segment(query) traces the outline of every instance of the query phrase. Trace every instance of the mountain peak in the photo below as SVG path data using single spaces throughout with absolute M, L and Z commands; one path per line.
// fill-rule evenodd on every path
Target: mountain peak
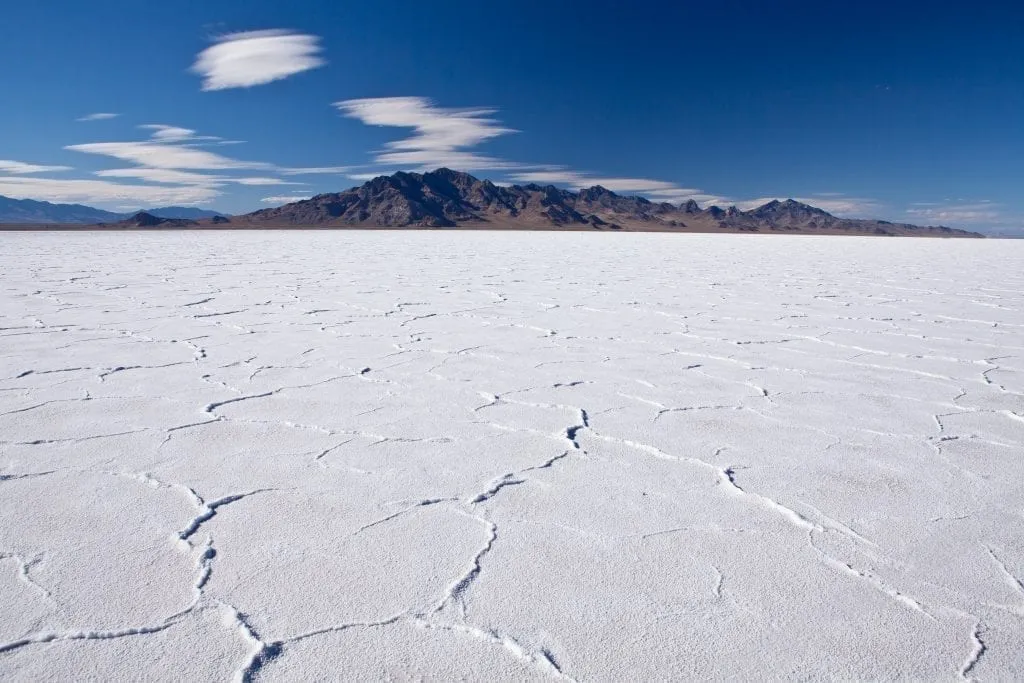
M 809 215 L 826 216 L 830 217 L 832 216 L 823 210 L 790 198 L 783 201 L 774 199 L 754 209 L 748 213 L 754 216 L 793 215 Z
M 449 181 L 456 181 L 473 183 L 480 182 L 477 178 L 466 172 L 458 171 L 446 167 L 442 167 L 432 171 L 425 173 L 423 177 L 433 177 L 442 178 Z
M 147 227 L 187 227 L 196 225 L 195 221 L 184 219 L 163 218 L 146 211 L 139 211 L 128 218 L 120 222 L 119 225 L 144 228 Z
M 615 193 L 600 185 L 595 185 L 588 188 L 582 188 L 578 191 L 578 195 L 581 200 L 591 202 L 599 201 L 603 199 L 618 197 Z

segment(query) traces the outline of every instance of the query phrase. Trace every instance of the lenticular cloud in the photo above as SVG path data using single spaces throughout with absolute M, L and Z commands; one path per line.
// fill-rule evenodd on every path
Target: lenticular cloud
M 256 86 L 283 79 L 295 74 L 322 66 L 325 62 L 320 55 L 319 37 L 282 30 L 265 30 L 230 34 L 220 37 L 217 43 L 199 54 L 192 70 L 204 77 L 202 90 L 207 91 Z

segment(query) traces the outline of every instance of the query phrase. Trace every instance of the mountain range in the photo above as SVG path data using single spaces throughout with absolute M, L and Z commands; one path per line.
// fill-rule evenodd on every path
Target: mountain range
M 138 212 L 117 213 L 78 204 L 59 204 L 28 199 L 16 199 L 0 196 L 0 223 L 33 224 L 89 224 L 118 222 L 124 220 Z M 191 207 L 170 206 L 150 209 L 145 212 L 161 218 L 174 219 L 202 220 L 225 215 L 218 212 Z
M 422 174 L 401 172 L 375 178 L 361 186 L 231 218 L 229 223 L 238 227 L 461 227 L 550 229 L 653 230 L 688 232 L 742 232 L 959 236 L 981 237 L 975 233 L 944 227 L 925 227 L 875 220 L 841 218 L 795 200 L 771 201 L 749 211 L 713 206 L 703 209 L 692 199 L 679 205 L 652 202 L 642 197 L 620 195 L 598 185 L 575 192 L 550 185 L 501 186 L 448 168 Z
M 238 216 L 227 216 L 197 209 L 174 207 L 138 212 L 127 216 L 76 205 L 57 205 L 27 200 L 14 203 L 28 206 L 24 218 L 8 219 L 9 212 L 0 197 L 0 222 L 43 223 L 102 223 L 109 227 L 134 228 L 348 228 L 421 228 L 546 229 L 643 231 L 788 233 L 982 237 L 976 233 L 945 227 L 925 227 L 879 220 L 842 218 L 796 200 L 771 201 L 748 211 L 711 206 L 703 210 L 693 199 L 678 205 L 652 202 L 642 197 L 621 195 L 600 186 L 571 191 L 550 185 L 501 185 L 461 172 L 443 168 L 427 173 L 399 172 L 373 179 L 360 186 Z

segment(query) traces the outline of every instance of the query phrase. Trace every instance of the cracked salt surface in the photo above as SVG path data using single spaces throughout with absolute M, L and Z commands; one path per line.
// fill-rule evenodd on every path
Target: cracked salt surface
M 219 680 L 362 678 L 627 680 L 681 678 L 1024 679 L 1024 242 L 571 233 L 273 232 L 74 234 L 7 234 L 0 270 L 0 678 Z

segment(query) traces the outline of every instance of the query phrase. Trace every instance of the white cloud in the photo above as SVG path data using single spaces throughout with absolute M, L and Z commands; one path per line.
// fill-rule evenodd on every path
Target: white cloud
M 195 136 L 196 131 L 186 128 L 161 124 L 145 124 L 138 127 L 144 129 L 152 130 L 151 138 L 155 140 L 166 141 L 171 142 L 187 140 Z
M 236 183 L 249 186 L 262 186 L 285 185 L 303 185 L 304 183 L 291 182 L 276 178 L 268 177 L 247 177 L 243 178 L 235 178 L 230 180 Z
M 237 184 L 251 186 L 298 185 L 304 184 L 271 177 L 232 177 L 199 173 L 174 169 L 152 168 L 141 167 L 141 168 L 113 169 L 97 171 L 95 175 L 102 177 L 131 178 L 153 183 L 218 187 L 228 184 Z
M 60 179 L 29 177 L 0 177 L 0 195 L 21 199 L 31 199 L 65 203 L 112 203 L 138 205 L 199 204 L 208 202 L 222 193 L 212 187 L 194 186 L 165 186 L 120 184 L 102 180 L 82 179 Z
M 290 175 L 335 172 L 346 167 L 278 168 L 271 163 L 242 161 L 224 156 L 208 150 L 197 148 L 195 142 L 201 140 L 221 140 L 212 136 L 203 136 L 188 128 L 163 124 L 147 124 L 139 127 L 151 132 L 151 139 L 143 141 L 90 143 L 69 146 L 65 149 L 109 157 L 134 164 L 132 168 L 116 168 L 96 171 L 95 175 L 101 178 L 125 178 L 168 187 L 147 189 L 146 185 L 118 185 L 112 182 L 96 181 L 91 185 L 83 183 L 69 187 L 52 187 L 51 192 L 77 192 L 82 201 L 108 202 L 121 200 L 123 195 L 132 201 L 148 201 L 147 192 L 156 197 L 173 197 L 175 201 L 191 203 L 219 196 L 226 185 L 263 186 L 304 185 L 297 182 L 267 175 L 245 176 L 210 173 L 204 171 L 277 171 Z M 96 196 L 87 196 L 88 190 L 96 190 Z
M 866 216 L 878 211 L 881 207 L 877 201 L 865 198 L 838 198 L 832 199 L 810 198 L 797 198 L 797 200 L 840 216 Z
M 222 185 L 231 179 L 225 177 L 172 169 L 154 168 L 128 168 L 126 169 L 112 169 L 96 171 L 95 175 L 102 177 L 125 178 L 132 178 L 148 182 L 167 184 L 214 186 Z
M 121 114 L 104 112 L 97 112 L 99 113 L 94 113 L 75 119 L 79 122 L 88 122 L 113 119 L 119 116 Z
M 16 175 L 31 174 L 50 172 L 56 172 L 72 170 L 72 168 L 67 166 L 51 166 L 32 164 L 18 161 L 8 160 L 0 160 L 0 173 Z
M 283 79 L 295 74 L 322 66 L 326 63 L 319 55 L 319 37 L 282 30 L 265 30 L 229 34 L 219 38 L 216 44 L 202 51 L 198 56 L 192 70 L 203 77 L 202 90 L 209 91 L 260 85 Z
M 1004 217 L 998 205 L 988 201 L 983 201 L 974 203 L 958 202 L 942 205 L 930 205 L 926 208 L 907 209 L 906 213 L 918 220 L 941 223 L 945 222 L 974 224 L 975 223 L 1001 223 Z M 919 203 L 919 207 L 927 204 Z
M 322 174 L 342 174 L 347 172 L 352 167 L 336 166 L 331 167 L 310 167 L 282 168 L 278 170 L 285 175 L 299 175 Z
M 383 175 L 389 175 L 385 172 L 377 172 L 373 173 L 365 173 L 349 174 L 345 176 L 352 180 L 362 182 L 366 182 L 374 179 Z
M 262 198 L 260 201 L 266 203 L 271 203 L 281 205 L 304 200 L 310 199 L 311 197 L 307 195 L 299 195 L 297 196 L 274 196 Z
M 192 143 L 188 146 L 197 146 L 197 143 L 210 143 L 219 145 L 230 144 L 241 144 L 241 141 L 231 140 L 225 140 L 219 136 L 199 135 L 195 130 L 182 127 L 162 124 L 146 124 L 137 126 L 141 129 L 152 131 L 150 139 L 156 142 L 167 143 Z
M 411 137 L 387 143 L 386 150 L 376 153 L 375 162 L 387 165 L 429 170 L 444 166 L 465 170 L 515 168 L 521 165 L 490 157 L 482 156 L 463 150 L 493 138 L 517 131 L 503 126 L 496 120 L 488 117 L 496 111 L 486 108 L 464 109 L 448 109 L 437 107 L 430 99 L 419 97 L 391 97 L 348 100 L 334 103 L 344 116 L 360 120 L 363 124 L 414 129 Z
M 179 142 L 194 139 L 197 131 L 181 127 L 161 124 L 145 124 L 139 126 L 140 129 L 151 130 L 151 139 L 163 142 Z M 219 139 L 217 138 L 208 138 L 211 139 Z
M 64 149 L 86 153 L 107 156 L 153 168 L 203 170 L 246 169 L 270 169 L 273 165 L 260 162 L 246 162 L 233 159 L 207 151 L 184 146 L 151 142 L 106 142 L 104 143 L 91 143 L 68 146 Z
M 25 174 L 37 174 L 71 169 L 61 166 L 48 166 L 0 160 L 0 193 L 11 197 L 42 199 L 59 202 L 79 202 L 112 205 L 193 204 L 206 202 L 223 194 L 224 188 L 230 185 L 253 186 L 300 186 L 304 183 L 273 176 L 267 172 L 289 176 L 342 173 L 350 167 L 278 167 L 270 163 L 237 160 L 202 148 L 202 141 L 230 142 L 214 136 L 200 135 L 193 129 L 163 124 L 146 124 L 138 127 L 150 132 L 150 139 L 139 141 L 87 143 L 67 146 L 67 150 L 109 157 L 133 165 L 95 171 L 96 179 L 20 178 Z M 239 175 L 238 171 L 263 171 L 258 175 Z

